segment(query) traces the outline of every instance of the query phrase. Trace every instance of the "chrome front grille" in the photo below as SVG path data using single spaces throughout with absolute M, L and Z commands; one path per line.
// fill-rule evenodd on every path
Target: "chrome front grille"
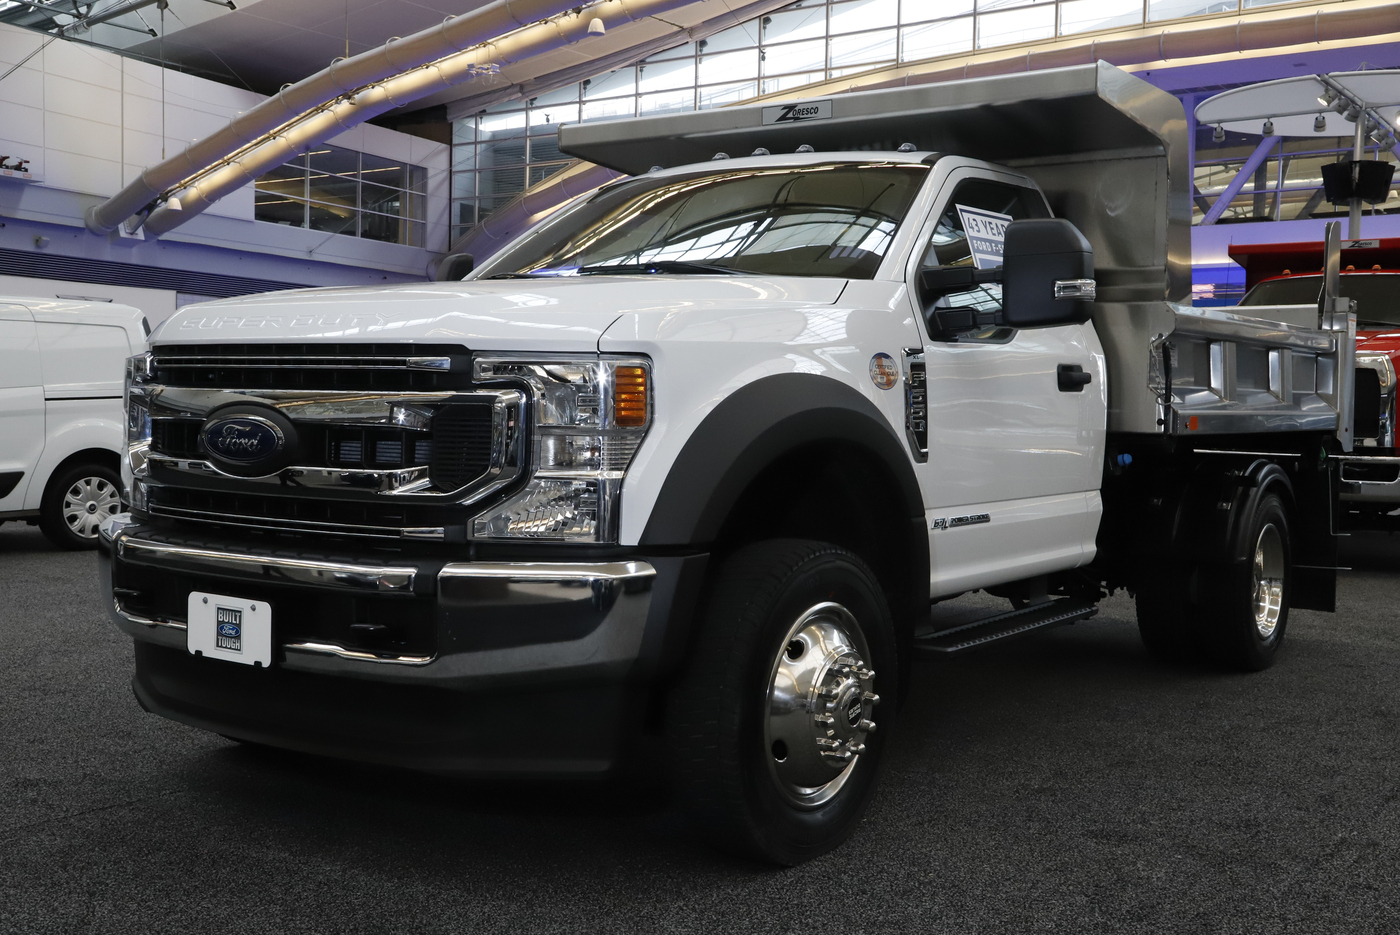
M 253 344 L 245 345 L 165 345 L 157 348 L 153 366 L 153 382 L 176 386 L 227 389 L 290 389 L 422 391 L 469 388 L 469 358 L 465 348 L 452 345 L 344 344 Z
M 466 381 L 464 348 L 394 346 L 403 366 L 393 371 L 386 356 L 357 355 L 356 360 L 372 360 L 382 383 L 416 376 L 410 365 L 425 359 L 444 363 L 443 382 L 460 381 L 462 386 L 431 391 L 180 385 L 155 379 L 143 389 L 151 421 L 151 440 L 142 473 L 145 512 L 190 522 L 337 535 L 464 540 L 466 527 L 482 501 L 507 487 L 521 475 L 527 450 L 523 436 L 525 396 L 520 390 L 472 389 Z M 229 467 L 203 442 L 201 433 L 226 409 L 240 413 L 270 410 L 290 424 L 276 463 L 289 466 L 265 474 Z M 262 345 L 258 355 L 232 353 L 246 346 L 199 347 L 200 355 L 155 349 L 152 369 L 159 379 L 199 377 L 191 361 L 244 361 L 258 365 L 208 371 L 227 384 L 237 375 L 320 373 L 320 383 L 350 382 L 339 370 L 312 371 L 299 366 L 310 359 L 319 367 L 330 358 L 328 348 L 316 347 L 317 355 L 271 359 Z

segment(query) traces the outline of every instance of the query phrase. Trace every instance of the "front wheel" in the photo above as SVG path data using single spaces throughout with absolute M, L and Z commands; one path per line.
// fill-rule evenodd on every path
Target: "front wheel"
M 893 719 L 893 704 L 880 702 L 876 683 L 887 698 L 894 698 L 897 666 L 892 618 L 877 579 L 857 556 L 833 545 L 801 540 L 775 540 L 744 547 L 727 560 L 716 576 L 688 671 L 673 694 L 668 725 L 677 783 L 698 829 L 721 848 L 792 866 L 835 848 L 852 833 L 874 793 L 881 751 Z

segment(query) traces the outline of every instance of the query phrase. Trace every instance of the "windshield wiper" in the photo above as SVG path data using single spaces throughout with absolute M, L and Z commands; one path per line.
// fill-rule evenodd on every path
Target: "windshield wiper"
M 582 275 L 681 273 L 686 274 L 716 274 L 735 275 L 741 271 L 719 266 L 681 261 L 666 260 L 647 263 L 608 265 L 592 265 L 579 267 L 577 272 Z

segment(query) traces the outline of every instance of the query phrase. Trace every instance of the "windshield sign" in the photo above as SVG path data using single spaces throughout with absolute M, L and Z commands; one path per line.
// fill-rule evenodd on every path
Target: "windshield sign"
M 639 178 L 603 189 L 574 210 L 567 211 L 485 266 L 479 278 L 677 273 L 684 274 L 758 274 L 869 279 L 874 276 L 929 169 L 921 164 L 873 162 L 704 171 L 663 178 Z

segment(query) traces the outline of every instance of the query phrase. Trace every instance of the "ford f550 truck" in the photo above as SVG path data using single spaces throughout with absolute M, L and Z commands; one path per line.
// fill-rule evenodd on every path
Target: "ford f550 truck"
M 629 174 L 566 206 L 459 281 L 273 294 L 182 308 L 129 364 L 128 511 L 104 524 L 101 564 L 112 621 L 135 639 L 135 696 L 148 711 L 245 741 L 442 772 L 600 774 L 618 767 L 646 736 L 662 738 L 680 794 L 702 830 L 724 845 L 782 863 L 801 862 L 842 842 L 863 814 L 916 653 L 944 656 L 1088 615 L 1112 588 L 1133 590 L 1146 646 L 1167 659 L 1209 654 L 1239 669 L 1265 669 L 1284 640 L 1290 607 L 1332 609 L 1335 581 L 1335 456 L 1349 449 L 1355 320 L 1334 286 L 1310 305 L 1195 310 L 1175 303 L 1190 291 L 1185 115 L 1175 98 L 1102 65 L 647 119 L 563 127 L 563 150 Z M 978 588 L 1010 600 L 1004 612 L 949 630 L 930 629 L 930 603 Z

